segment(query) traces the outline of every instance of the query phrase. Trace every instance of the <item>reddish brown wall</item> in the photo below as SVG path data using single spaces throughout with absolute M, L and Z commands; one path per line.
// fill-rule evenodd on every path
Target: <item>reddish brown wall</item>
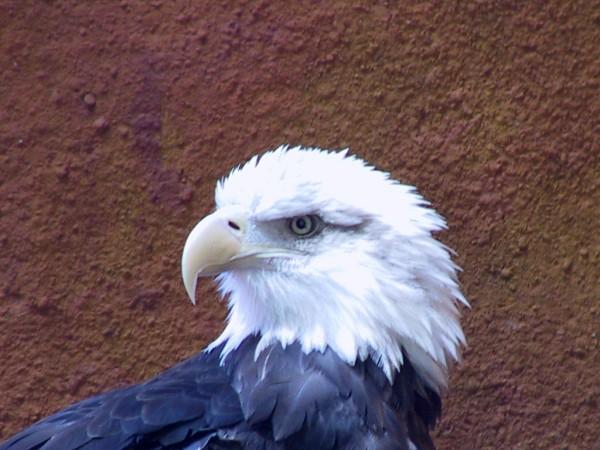
M 187 231 L 212 205 L 213 185 L 231 166 L 264 149 L 286 142 L 334 148 L 346 147 L 418 187 L 448 219 L 451 229 L 441 238 L 457 250 L 464 288 L 473 305 L 464 320 L 469 342 L 464 364 L 454 372 L 443 419 L 436 433 L 440 449 L 579 449 L 600 448 L 600 342 L 600 6 L 594 1 L 367 2 L 361 6 L 315 2 L 232 2 L 149 1 L 3 0 L 0 5 L 0 436 L 5 436 L 67 404 L 101 390 L 144 379 L 201 348 L 220 331 L 225 311 L 207 282 L 198 307 L 188 304 L 179 277 L 179 256 Z

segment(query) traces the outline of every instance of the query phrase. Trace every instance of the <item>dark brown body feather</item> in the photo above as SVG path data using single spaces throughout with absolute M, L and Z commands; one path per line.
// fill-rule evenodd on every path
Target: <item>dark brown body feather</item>
M 391 385 L 375 362 L 370 359 L 350 366 L 329 349 L 322 352 L 303 353 L 297 343 L 284 348 L 277 344 L 265 349 L 255 362 L 254 351 L 259 337 L 248 338 L 220 364 L 221 347 L 197 355 L 144 383 L 99 395 L 76 404 L 31 426 L 0 445 L 0 450 L 184 449 L 189 450 L 224 449 L 271 450 L 408 450 L 413 448 L 429 450 L 434 448 L 428 432 L 440 415 L 440 397 L 424 384 L 407 359 Z

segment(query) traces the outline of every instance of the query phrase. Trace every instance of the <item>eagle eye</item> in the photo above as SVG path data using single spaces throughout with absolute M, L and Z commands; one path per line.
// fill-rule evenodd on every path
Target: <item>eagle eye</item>
M 316 229 L 317 229 L 318 219 L 315 215 L 304 215 L 291 218 L 288 223 L 289 229 L 296 235 L 302 237 L 307 237 L 315 233 Z

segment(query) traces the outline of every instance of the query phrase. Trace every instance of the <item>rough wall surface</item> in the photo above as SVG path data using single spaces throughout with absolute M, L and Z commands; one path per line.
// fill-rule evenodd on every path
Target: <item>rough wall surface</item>
M 463 364 L 455 369 L 436 438 L 439 449 L 600 449 L 600 57 L 600 6 L 597 1 L 363 2 L 204 2 L 147 0 L 98 1 L 2 0 L 0 6 L 0 436 L 4 437 L 59 408 L 96 392 L 145 379 L 200 349 L 220 332 L 225 312 L 210 283 L 203 283 L 200 306 L 189 305 L 179 278 L 180 251 L 188 230 L 211 208 L 214 182 L 235 164 L 260 151 L 284 143 L 350 149 L 401 179 L 415 185 L 449 221 L 450 229 L 440 237 L 458 252 L 464 288 L 473 305 L 463 316 L 469 343 Z

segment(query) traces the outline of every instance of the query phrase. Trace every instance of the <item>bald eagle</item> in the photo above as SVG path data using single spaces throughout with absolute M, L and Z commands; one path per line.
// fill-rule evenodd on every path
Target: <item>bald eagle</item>
M 446 247 L 431 236 L 446 226 L 444 221 L 412 187 L 401 184 L 349 153 L 285 146 L 248 160 L 216 185 L 216 211 L 201 220 L 189 234 L 182 254 L 182 276 L 188 296 L 195 303 L 197 277 L 215 277 L 221 295 L 228 300 L 229 316 L 223 333 L 202 352 L 145 382 L 86 399 L 35 424 L 0 444 L 0 450 L 140 449 L 357 450 L 409 450 L 434 448 L 429 432 L 441 414 L 440 395 L 446 387 L 448 367 L 458 359 L 465 339 L 459 321 L 458 303 L 468 304 L 457 285 L 457 269 Z

